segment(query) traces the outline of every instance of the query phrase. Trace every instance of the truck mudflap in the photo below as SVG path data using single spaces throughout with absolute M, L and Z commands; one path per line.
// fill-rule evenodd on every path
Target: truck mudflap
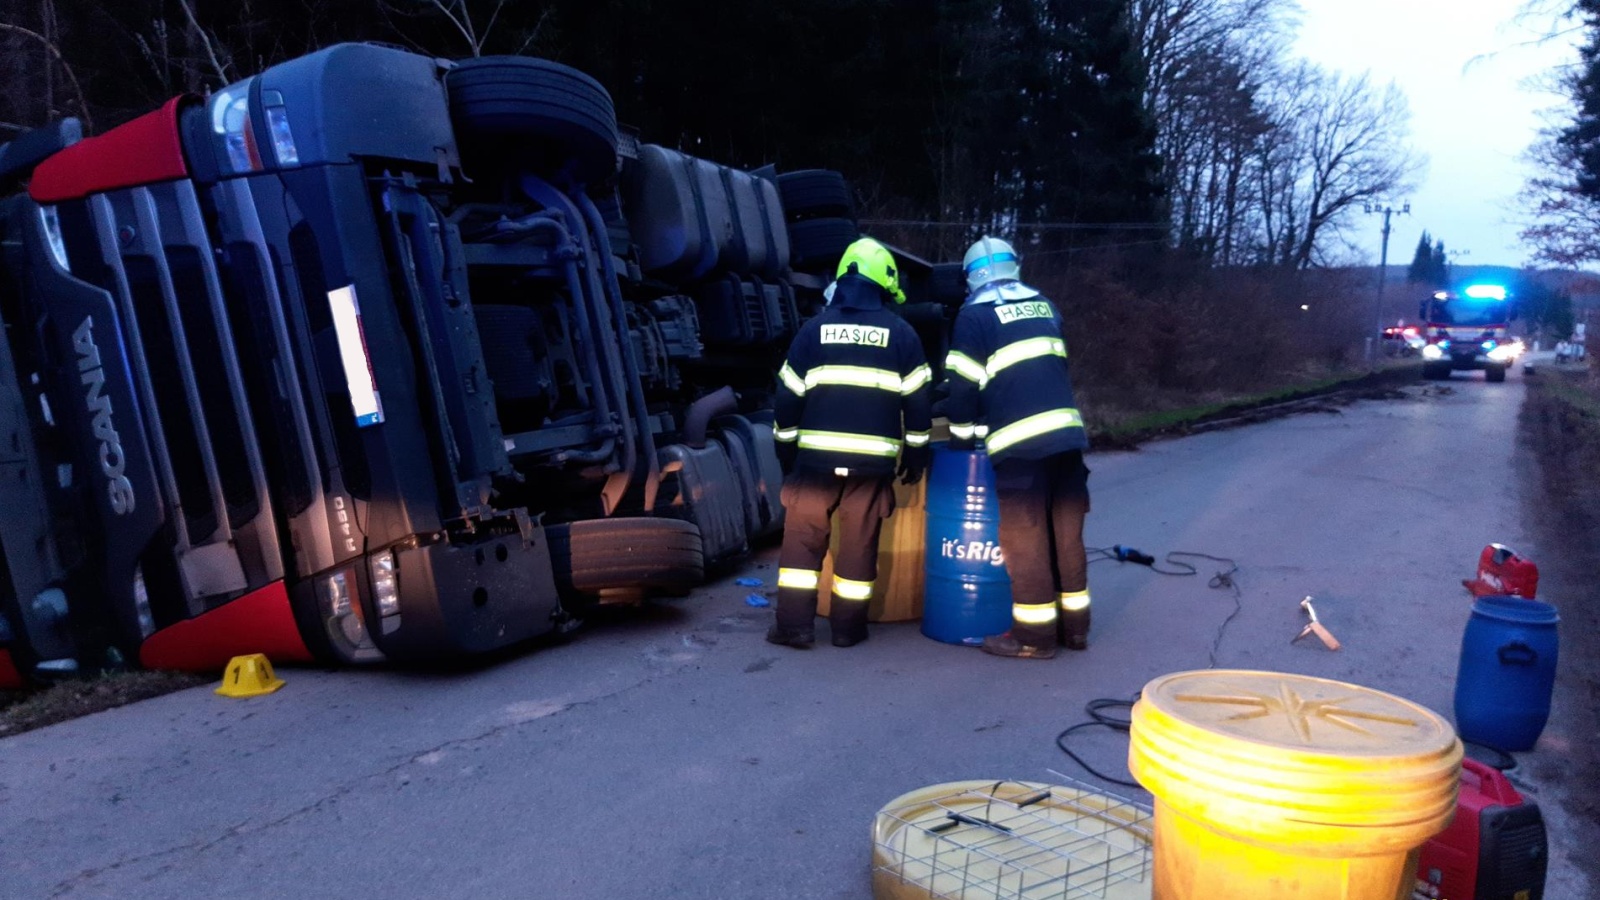
M 178 622 L 151 635 L 139 648 L 139 661 L 145 668 L 200 672 L 208 672 L 223 669 L 233 656 L 263 652 L 273 663 L 303 663 L 315 661 L 297 625 L 285 585 L 279 580 L 192 619 Z
M 397 576 L 404 595 L 403 614 L 379 620 L 368 596 L 363 598 L 367 622 L 382 622 L 381 627 L 369 628 L 375 643 L 391 661 L 410 662 L 450 659 L 490 652 L 548 633 L 559 624 L 559 603 L 544 527 L 532 524 L 523 532 L 468 544 L 441 543 L 396 550 Z

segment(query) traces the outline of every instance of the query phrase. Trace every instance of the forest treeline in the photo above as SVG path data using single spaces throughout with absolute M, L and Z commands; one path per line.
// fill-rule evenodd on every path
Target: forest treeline
M 1400 92 L 1362 76 L 1325 70 L 1293 57 L 1294 0 L 361 0 L 0 0 L 0 136 L 70 114 L 101 132 L 183 91 L 207 92 L 283 60 L 341 41 L 378 41 L 446 58 L 519 52 L 563 61 L 591 73 L 613 93 L 622 122 L 649 140 L 743 167 L 840 168 L 858 187 L 868 225 L 931 257 L 949 258 L 980 230 L 1012 236 L 1031 260 L 1029 274 L 1063 297 L 1083 329 L 1118 328 L 1117 339 L 1085 346 L 1086 381 L 1200 388 L 1244 386 L 1298 372 L 1311 360 L 1336 364 L 1372 330 L 1371 285 L 1314 273 L 1354 258 L 1349 239 L 1365 205 L 1399 195 L 1419 172 L 1419 159 L 1406 142 L 1408 113 Z

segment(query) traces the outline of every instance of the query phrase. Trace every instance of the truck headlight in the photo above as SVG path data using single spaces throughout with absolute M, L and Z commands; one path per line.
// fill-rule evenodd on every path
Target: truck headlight
M 1443 348 L 1438 344 L 1428 344 L 1422 350 L 1422 356 L 1427 359 L 1432 360 L 1437 360 L 1443 358 L 1445 354 Z
M 374 555 L 372 559 L 372 586 L 374 603 L 380 616 L 387 618 L 399 614 L 400 607 L 396 561 L 392 550 L 386 550 Z
M 1498 362 L 1509 362 L 1517 357 L 1520 348 L 1514 344 L 1498 345 L 1489 351 L 1488 355 L 1491 360 Z
M 341 654 L 349 661 L 381 660 L 383 655 L 373 642 L 367 628 L 359 602 L 355 595 L 355 580 L 350 570 L 340 570 L 317 578 L 316 584 L 322 615 L 327 633 Z
M 142 573 L 142 566 L 136 566 L 134 573 L 133 588 L 133 594 L 138 622 L 142 638 L 148 638 L 156 631 L 152 612 L 149 601 L 148 589 Z

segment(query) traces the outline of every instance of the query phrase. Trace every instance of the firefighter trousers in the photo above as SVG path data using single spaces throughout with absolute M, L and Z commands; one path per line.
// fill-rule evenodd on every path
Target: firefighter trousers
M 1090 602 L 1087 579 L 1087 560 L 1083 537 L 1084 519 L 1090 508 L 1088 470 L 1079 451 L 1033 460 L 1009 459 L 995 463 L 996 489 L 999 504 L 1001 545 L 1013 592 L 1013 635 L 1024 644 L 1047 647 L 1059 642 L 1078 648 L 1085 646 L 1090 624 Z
M 778 580 L 777 628 L 785 635 L 813 635 L 822 563 L 829 548 L 832 521 L 836 513 L 840 535 L 833 568 L 830 614 L 834 637 L 859 640 L 866 636 L 869 604 L 872 598 L 877 571 L 878 542 L 883 520 L 894 510 L 892 476 L 856 476 L 800 470 L 787 477 L 782 492 L 785 522 Z

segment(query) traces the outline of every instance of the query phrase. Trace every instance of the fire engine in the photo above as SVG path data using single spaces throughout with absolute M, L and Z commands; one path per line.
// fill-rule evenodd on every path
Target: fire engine
M 1419 310 L 1424 378 L 1447 379 L 1455 370 L 1484 370 L 1486 381 L 1503 383 L 1508 370 L 1523 351 L 1523 343 L 1510 335 L 1510 324 L 1517 316 L 1516 303 L 1504 288 L 1498 285 L 1478 284 L 1465 287 L 1461 292 L 1438 291 L 1422 302 Z

